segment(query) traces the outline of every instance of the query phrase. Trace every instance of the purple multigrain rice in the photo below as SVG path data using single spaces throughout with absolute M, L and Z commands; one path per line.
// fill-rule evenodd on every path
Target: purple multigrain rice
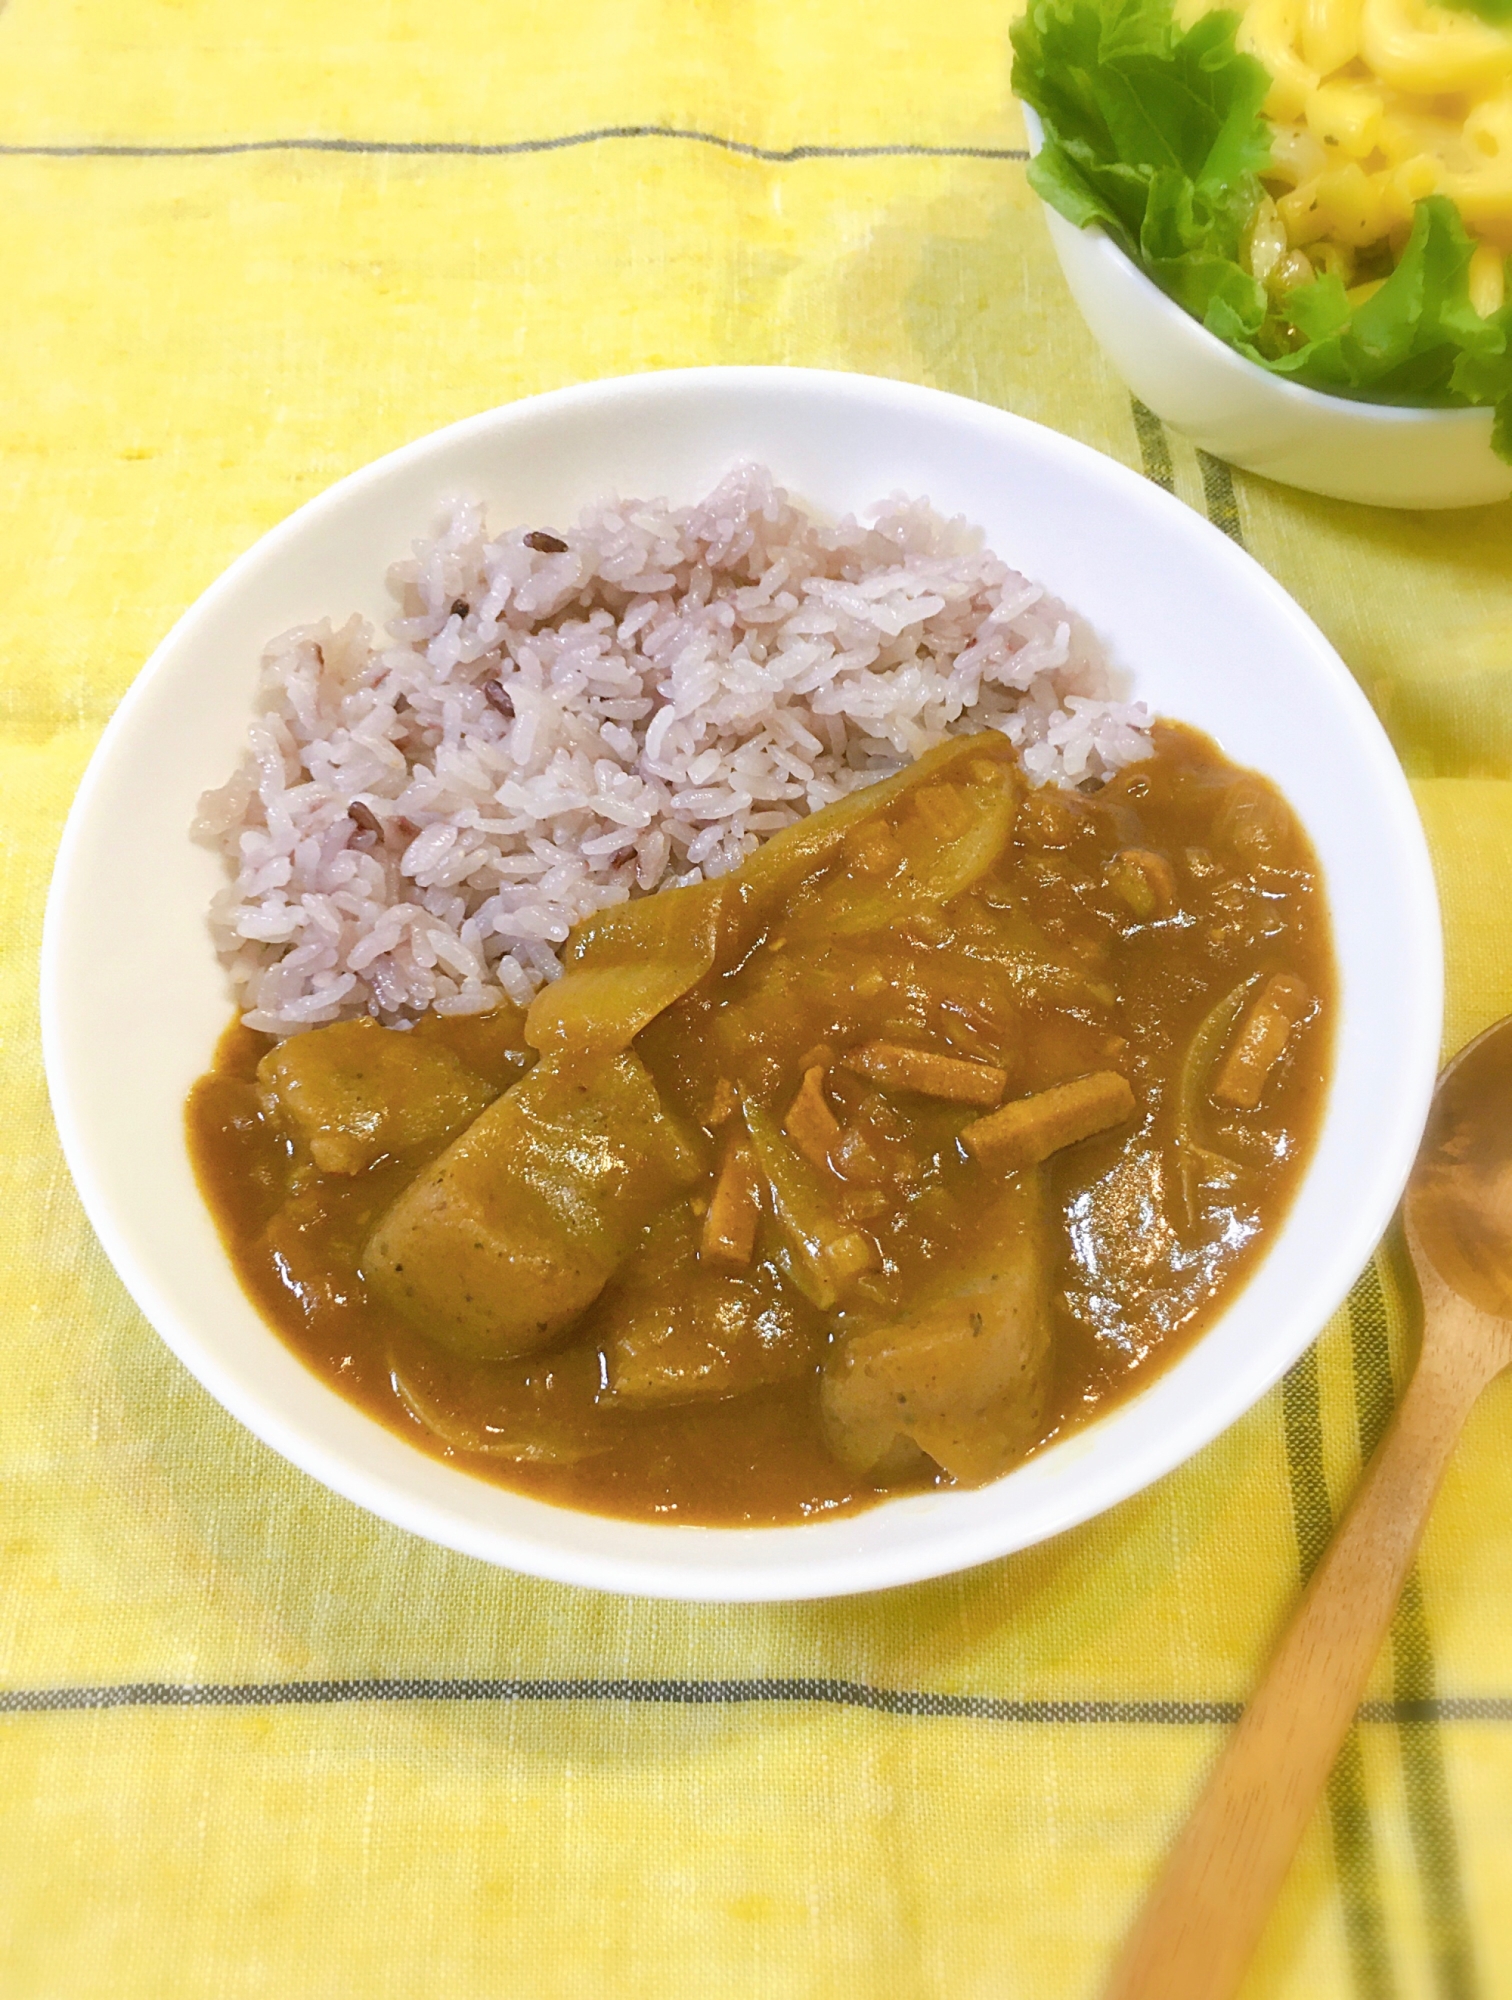
M 1099 644 L 1075 615 L 984 548 L 979 530 L 937 516 L 923 500 L 892 499 L 872 510 L 875 524 L 825 524 L 802 509 L 760 468 L 742 465 L 693 507 L 622 500 L 587 509 L 571 540 L 520 527 L 488 539 L 479 504 L 454 501 L 441 532 L 389 572 L 396 608 L 384 639 L 360 619 L 295 628 L 265 652 L 246 755 L 227 785 L 204 797 L 195 833 L 224 853 L 231 878 L 212 903 L 211 928 L 248 1024 L 278 1034 L 367 1012 L 386 1022 L 489 1008 L 502 992 L 521 1003 L 558 971 L 557 950 L 578 918 L 630 896 L 728 871 L 778 828 L 895 769 L 951 734 L 994 726 L 1012 739 L 1032 780 L 1079 786 L 1149 752 L 1147 712 L 1114 700 Z M 369 846 L 356 792 L 384 808 L 363 807 L 387 838 Z

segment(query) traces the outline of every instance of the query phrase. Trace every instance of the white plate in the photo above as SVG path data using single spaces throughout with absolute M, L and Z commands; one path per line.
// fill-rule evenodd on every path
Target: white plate
M 49 899 L 43 957 L 43 1039 L 55 1114 L 80 1195 L 108 1254 L 149 1321 L 226 1409 L 311 1475 L 378 1514 L 437 1542 L 533 1574 L 619 1591 L 711 1600 L 783 1599 L 875 1589 L 948 1572 L 1035 1543 L 1125 1498 L 1183 1461 L 1247 1409 L 1303 1350 L 1345 1294 L 1393 1212 L 1424 1117 L 1438 1053 L 1442 977 L 1437 909 L 1425 844 L 1401 770 L 1365 698 L 1322 635 L 1270 577 L 1210 524 L 1132 472 L 1061 436 L 987 406 L 901 383 L 817 371 L 735 368 L 669 372 L 588 384 L 494 410 L 422 439 L 342 481 L 266 536 L 205 593 L 156 650 L 105 731 L 68 820 Z M 1209 731 L 1229 755 L 1275 779 L 1308 827 L 1324 868 L 1341 975 L 1336 1067 L 1318 1147 L 1292 1212 L 1253 1278 L 1202 1341 L 1128 1404 L 983 1490 L 904 1497 L 855 1516 L 778 1529 L 719 1530 L 607 1520 L 516 1495 L 426 1456 L 343 1400 L 285 1347 L 244 1298 L 196 1188 L 184 1141 L 183 1100 L 230 1016 L 230 995 L 204 927 L 220 864 L 187 837 L 199 792 L 224 780 L 242 748 L 260 647 L 288 625 L 355 609 L 382 618 L 384 567 L 435 524 L 443 497 L 457 491 L 486 498 L 494 525 L 566 521 L 603 492 L 693 500 L 740 458 L 761 459 L 798 495 L 835 514 L 902 490 L 981 523 L 998 553 L 1084 612 L 1152 707 Z

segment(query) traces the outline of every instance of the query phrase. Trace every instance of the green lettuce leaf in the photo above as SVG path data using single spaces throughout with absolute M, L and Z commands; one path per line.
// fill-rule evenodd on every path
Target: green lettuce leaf
M 1410 238 L 1387 281 L 1363 303 L 1353 306 L 1336 277 L 1326 277 L 1273 299 L 1242 265 L 1242 239 L 1264 194 L 1261 176 L 1270 161 L 1269 134 L 1261 109 L 1271 81 L 1262 64 L 1236 49 L 1237 15 L 1210 12 L 1184 33 L 1173 21 L 1170 0 L 1034 0 L 1012 28 L 1014 91 L 1040 115 L 1046 137 L 1028 172 L 1034 192 L 1078 226 L 1099 225 L 1185 310 L 1256 364 L 1327 393 L 1407 406 L 1495 405 L 1494 448 L 1512 461 L 1512 296 L 1499 314 L 1483 320 L 1469 303 L 1468 272 L 1474 245 L 1452 203 L 1438 196 L 1419 203 Z
M 1469 12 L 1494 25 L 1512 24 L 1512 0 L 1436 0 L 1436 3 L 1456 11 Z

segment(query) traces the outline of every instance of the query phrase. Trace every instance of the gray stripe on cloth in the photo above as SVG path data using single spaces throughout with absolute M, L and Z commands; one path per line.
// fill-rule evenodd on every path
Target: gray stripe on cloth
M 112 1707 L 243 1706 L 432 1701 L 606 1703 L 690 1706 L 782 1703 L 832 1705 L 926 1719 L 966 1719 L 1017 1723 L 1230 1724 L 1238 1719 L 1240 1704 L 1221 1701 L 1074 1699 L 1023 1700 L 880 1687 L 836 1678 L 790 1677 L 736 1679 L 416 1677 L 217 1684 L 131 1683 L 112 1686 L 0 1690 L 0 1714 Z
M 1144 475 L 1168 493 L 1175 493 L 1174 468 L 1168 439 L 1162 421 L 1137 398 L 1130 395 L 1131 409 Z
M 1196 454 L 1202 478 L 1206 511 L 1211 522 L 1243 548 L 1245 544 L 1231 468 L 1227 463 L 1199 448 Z
M 878 1687 L 842 1679 L 811 1677 L 694 1680 L 663 1678 L 483 1678 L 438 1676 L 229 1683 L 143 1682 L 0 1689 L 0 1715 L 133 1708 L 197 1708 L 337 1705 L 355 1703 L 459 1702 L 733 1706 L 767 1703 L 831 1705 L 920 1719 L 961 1719 L 1029 1725 L 1233 1726 L 1243 1705 L 1230 1700 L 1126 1699 L 1018 1699 Z M 1394 1724 L 1404 1720 L 1512 1722 L 1512 1696 L 1436 1699 L 1430 1703 L 1369 1702 L 1359 1710 L 1362 1722 Z
M 1020 162 L 1028 160 L 1027 149 L 963 145 L 936 145 L 906 142 L 848 145 L 800 144 L 785 148 L 764 147 L 699 129 L 629 124 L 591 128 L 571 133 L 511 141 L 418 141 L 306 136 L 198 143 L 147 143 L 81 142 L 44 144 L 0 143 L 0 157 L 157 159 L 162 158 L 211 158 L 277 152 L 442 157 L 505 157 L 545 153 L 613 141 L 659 139 L 696 143 L 763 162 L 785 164 L 811 160 L 889 158 L 957 158 Z

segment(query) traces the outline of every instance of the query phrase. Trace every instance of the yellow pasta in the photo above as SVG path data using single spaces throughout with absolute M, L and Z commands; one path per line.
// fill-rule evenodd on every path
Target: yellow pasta
M 1452 200 L 1478 246 L 1470 272 L 1471 302 L 1483 314 L 1499 310 L 1505 299 L 1505 257 L 1512 252 L 1512 26 L 1497 25 L 1429 0 L 1238 0 L 1243 17 L 1238 42 L 1264 64 L 1273 80 L 1265 108 L 1273 128 L 1273 162 L 1265 177 L 1272 191 L 1246 242 L 1250 269 L 1276 293 L 1326 270 L 1336 272 L 1357 300 L 1368 296 L 1378 279 L 1352 286 L 1358 258 L 1379 273 L 1382 253 L 1398 253 L 1410 230 L 1416 203 L 1433 192 Z
M 1289 121 L 1301 117 L 1310 94 L 1319 86 L 1320 78 L 1297 53 L 1302 17 L 1301 0 L 1251 0 L 1244 13 L 1238 36 L 1238 46 L 1257 57 L 1269 71 L 1274 82 L 1264 109 L 1276 121 Z
M 1362 0 L 1304 0 L 1301 18 L 1300 51 L 1307 65 L 1321 77 L 1330 75 L 1355 59 L 1360 51 Z
M 1362 16 L 1362 54 L 1367 67 L 1384 82 L 1405 93 L 1425 97 L 1495 88 L 1512 68 L 1512 37 L 1503 29 L 1436 4 L 1436 0 L 1365 0 Z
M 1362 161 L 1377 150 L 1385 106 L 1381 93 L 1354 82 L 1328 82 L 1311 91 L 1303 110 L 1308 127 L 1326 149 L 1332 148 L 1336 157 Z

